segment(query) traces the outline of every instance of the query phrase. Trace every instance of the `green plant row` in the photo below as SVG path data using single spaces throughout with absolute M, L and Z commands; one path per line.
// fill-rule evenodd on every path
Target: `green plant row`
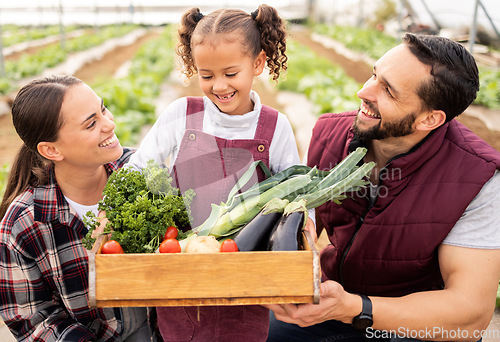
M 496 305 L 497 308 L 500 308 L 500 284 L 499 282 L 499 286 L 497 290 Z
M 23 42 L 36 40 L 48 37 L 50 36 L 59 35 L 60 31 L 59 25 L 51 25 L 43 27 L 32 27 L 5 25 L 2 28 L 2 41 L 3 47 L 6 47 L 21 43 Z M 69 32 L 80 28 L 76 25 L 64 26 L 64 32 Z
M 65 50 L 62 50 L 59 44 L 55 44 L 41 49 L 37 52 L 33 54 L 23 54 L 18 60 L 5 62 L 5 77 L 0 78 L 0 94 L 5 94 L 13 89 L 15 82 L 27 77 L 33 76 L 42 73 L 45 69 L 56 66 L 66 60 L 68 53 L 81 51 L 100 44 L 111 38 L 125 35 L 137 27 L 134 25 L 113 25 L 98 29 L 98 31 L 90 30 L 85 35 L 68 40 L 65 44 Z
M 146 125 L 154 123 L 156 119 L 155 101 L 160 93 L 160 86 L 173 69 L 174 65 L 174 31 L 172 26 L 167 26 L 159 37 L 154 38 L 141 47 L 132 60 L 128 75 L 122 78 L 96 81 L 92 86 L 97 94 L 102 97 L 109 110 L 113 113 L 116 125 L 115 131 L 122 144 L 128 146 L 135 146 L 139 141 L 142 128 Z
M 401 40 L 377 30 L 347 26 L 342 26 L 322 24 L 318 24 L 313 27 L 313 30 L 319 34 L 329 37 L 343 44 L 347 48 L 357 52 L 361 52 L 375 60 L 379 59 L 383 54 L 396 45 L 400 44 Z
M 323 24 L 318 24 L 313 26 L 313 30 L 318 33 L 334 39 L 353 51 L 360 52 L 374 59 L 378 59 L 387 51 L 393 47 L 401 43 L 401 40 L 377 30 L 345 26 L 339 26 Z M 480 67 L 480 87 L 475 104 L 484 106 L 493 109 L 500 109 L 500 70 L 497 68 Z
M 496 69 L 484 67 L 479 67 L 480 83 L 480 90 L 477 95 L 475 102 L 475 104 L 482 105 L 488 108 L 495 109 L 500 109 L 500 69 Z
M 0 166 L 0 198 L 3 197 L 3 196 L 7 182 L 8 174 L 10 168 L 9 167 L 7 164 L 3 164 L 5 165 Z
M 155 114 L 156 110 L 154 103 L 160 92 L 160 85 L 173 69 L 174 63 L 174 43 L 173 36 L 174 32 L 172 27 L 167 27 L 160 37 L 151 40 L 139 49 L 132 62 L 128 76 L 117 79 L 101 80 L 92 85 L 97 94 L 103 98 L 107 106 L 113 114 L 116 122 L 116 133 L 123 145 L 134 146 L 139 140 L 140 132 L 144 125 L 151 124 L 156 120 Z M 2 165 L 0 169 L 0 196 L 3 196 L 9 169 L 9 165 Z
M 287 45 L 288 67 L 285 80 L 278 83 L 279 90 L 286 90 L 304 93 L 313 104 L 316 115 L 329 112 L 340 112 L 355 109 L 359 107 L 359 100 L 356 95 L 357 91 L 362 87 L 357 82 L 345 74 L 342 68 L 332 63 L 326 59 L 320 57 L 307 47 L 291 40 L 288 40 Z

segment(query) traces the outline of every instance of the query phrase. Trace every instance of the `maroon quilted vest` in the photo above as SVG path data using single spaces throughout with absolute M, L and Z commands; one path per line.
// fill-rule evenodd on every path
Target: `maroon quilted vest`
M 399 296 L 414 292 L 443 288 L 443 281 L 439 269 L 437 253 L 439 246 L 472 200 L 500 166 L 500 153 L 486 143 L 457 121 L 453 120 L 435 131 L 406 154 L 400 155 L 390 160 L 380 174 L 379 186 L 380 192 L 374 204 L 370 206 L 366 190 L 362 191 L 343 201 L 340 206 L 330 201 L 317 209 L 318 219 L 325 224 L 331 243 L 321 253 L 321 264 L 324 278 L 339 281 L 348 292 L 385 296 Z M 324 170 L 331 168 L 362 143 L 351 130 L 356 111 L 337 114 L 325 114 L 320 117 L 314 129 L 308 154 L 308 165 Z

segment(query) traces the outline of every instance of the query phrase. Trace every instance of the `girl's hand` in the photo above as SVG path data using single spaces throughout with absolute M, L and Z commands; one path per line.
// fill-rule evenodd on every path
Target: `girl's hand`
M 314 242 L 317 242 L 318 237 L 317 234 L 315 225 L 313 221 L 310 217 L 308 217 L 305 225 L 304 230 L 309 232 Z
M 100 225 L 93 231 L 92 232 L 91 237 L 95 239 L 96 238 L 103 232 L 105 228 L 108 221 L 108 220 L 106 217 L 106 212 L 104 211 L 100 211 L 97 216 L 100 222 Z

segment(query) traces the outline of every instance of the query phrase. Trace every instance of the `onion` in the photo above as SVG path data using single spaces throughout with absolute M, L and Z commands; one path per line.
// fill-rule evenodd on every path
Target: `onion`
M 220 244 L 214 236 L 197 236 L 190 240 L 186 246 L 185 253 L 216 253 L 220 252 Z

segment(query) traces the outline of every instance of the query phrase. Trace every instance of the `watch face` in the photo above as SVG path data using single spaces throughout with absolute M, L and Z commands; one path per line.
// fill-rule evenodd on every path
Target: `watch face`
M 353 324 L 352 322 L 353 327 L 359 330 L 364 330 L 367 328 L 372 326 L 373 325 L 373 321 L 371 317 L 372 316 L 364 315 L 359 315 L 353 319 Z

